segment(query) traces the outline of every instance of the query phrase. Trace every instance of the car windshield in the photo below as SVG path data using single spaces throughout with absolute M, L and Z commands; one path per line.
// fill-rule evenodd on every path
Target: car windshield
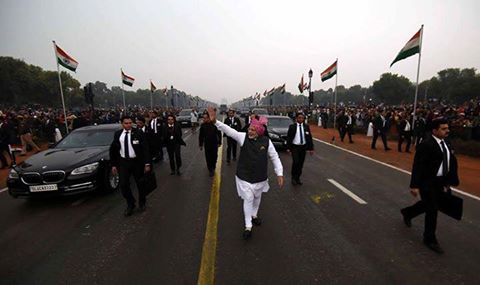
M 288 118 L 269 118 L 267 124 L 269 128 L 287 128 L 292 124 L 292 120 Z
M 58 144 L 55 148 L 82 148 L 89 147 L 108 146 L 112 143 L 115 130 L 86 130 L 84 131 L 76 131 L 71 133 L 60 142 Z
M 191 110 L 182 110 L 179 114 L 179 116 L 190 116 Z

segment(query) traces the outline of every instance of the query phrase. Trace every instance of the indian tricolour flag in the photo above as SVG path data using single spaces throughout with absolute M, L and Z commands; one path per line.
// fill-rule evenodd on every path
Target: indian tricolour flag
M 130 87 L 133 86 L 134 81 L 135 79 L 133 77 L 126 75 L 123 71 L 122 69 L 121 71 L 121 75 L 123 84 L 130 86 Z
M 336 61 L 324 71 L 321 74 L 321 78 L 322 82 L 327 80 L 333 77 L 333 76 L 337 74 L 337 62 L 338 60 Z
M 58 65 L 59 64 L 68 69 L 75 72 L 78 65 L 78 62 L 70 56 L 63 50 L 58 46 L 56 44 L 54 40 L 55 53 L 57 58 Z
M 153 92 L 157 89 L 153 82 L 150 80 L 150 88 L 151 92 Z
M 415 54 L 420 53 L 421 49 L 422 38 L 423 30 L 423 24 L 422 26 L 418 32 L 412 37 L 400 51 L 394 60 L 391 64 L 390 67 L 396 62 L 409 57 Z

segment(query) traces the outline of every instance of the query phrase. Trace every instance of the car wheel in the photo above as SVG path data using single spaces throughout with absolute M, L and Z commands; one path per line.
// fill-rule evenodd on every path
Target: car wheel
M 118 172 L 115 176 L 112 172 L 111 167 L 108 167 L 106 171 L 105 179 L 104 183 L 106 191 L 109 192 L 113 192 L 119 189 L 119 176 Z

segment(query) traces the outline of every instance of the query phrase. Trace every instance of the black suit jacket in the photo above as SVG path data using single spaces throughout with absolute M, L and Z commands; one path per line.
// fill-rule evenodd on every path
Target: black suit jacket
M 234 129 L 238 131 L 240 131 L 242 129 L 241 122 L 239 118 L 234 116 L 234 119 L 233 124 L 229 117 L 225 118 L 224 123 L 225 124 Z
M 410 188 L 427 188 L 436 177 L 439 168 L 443 160 L 443 153 L 441 148 L 431 135 L 418 146 L 415 154 L 411 177 Z M 445 184 L 451 186 L 459 186 L 459 180 L 457 171 L 458 167 L 457 161 L 450 143 L 446 141 L 446 145 L 450 151 L 450 165 L 448 175 L 447 173 Z
M 146 137 L 144 133 L 137 129 L 132 129 L 131 132 L 130 139 L 132 146 L 139 161 L 145 164 L 151 164 L 151 159 L 150 155 L 148 142 L 146 141 Z M 110 157 L 111 165 L 118 167 L 121 158 L 120 151 L 121 147 L 120 138 L 121 134 L 125 131 L 123 129 L 115 132 L 113 141 L 110 147 Z M 138 142 L 139 143 L 133 143 Z
M 165 124 L 163 127 L 162 135 L 164 139 L 164 143 L 166 146 L 174 144 L 177 144 L 186 146 L 186 144 L 183 139 L 182 136 L 182 131 L 180 126 L 176 123 L 174 123 L 173 130 L 173 132 L 170 132 L 168 125 L 169 124 Z M 173 136 L 173 139 L 171 139 L 171 136 Z
M 404 119 L 399 123 L 399 127 L 398 131 L 400 135 L 407 135 L 411 134 L 412 130 L 411 132 L 412 125 L 410 121 L 410 131 L 405 131 L 406 123 L 407 125 L 407 121 L 408 120 Z
M 306 149 L 308 150 L 312 150 L 314 149 L 312 135 L 310 130 L 309 125 L 308 125 L 304 123 L 303 126 Z M 288 130 L 287 137 L 287 147 L 292 150 L 293 145 L 293 141 L 296 135 L 297 129 L 297 123 L 295 123 L 290 125 Z

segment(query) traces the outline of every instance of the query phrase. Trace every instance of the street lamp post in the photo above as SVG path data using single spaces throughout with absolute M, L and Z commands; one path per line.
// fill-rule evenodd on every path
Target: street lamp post
M 311 108 L 313 104 L 313 94 L 311 90 L 311 81 L 313 76 L 313 72 L 311 68 L 308 73 L 309 79 L 309 107 Z

